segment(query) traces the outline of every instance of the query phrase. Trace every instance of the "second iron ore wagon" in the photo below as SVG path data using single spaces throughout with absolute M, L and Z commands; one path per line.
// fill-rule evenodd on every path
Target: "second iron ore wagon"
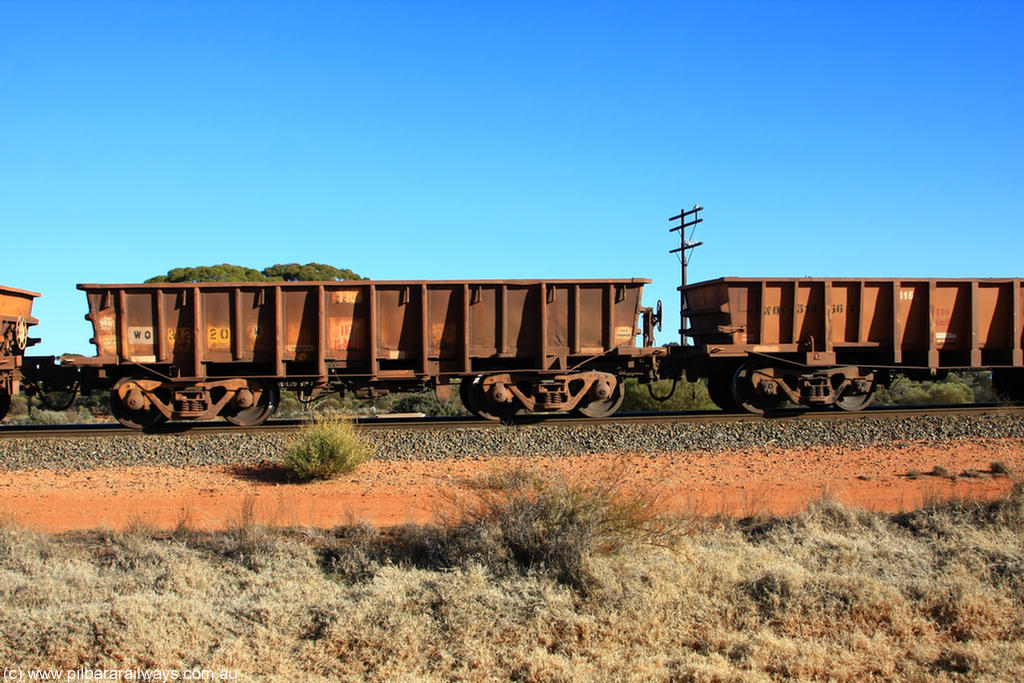
M 740 408 L 755 413 L 769 412 L 784 401 L 813 407 L 833 405 L 846 410 L 858 410 L 870 403 L 876 386 L 889 383 L 891 375 L 902 374 L 921 379 L 934 379 L 954 370 L 991 369 L 995 390 L 1011 400 L 1024 401 L 1024 282 L 1020 279 L 967 279 L 741 278 L 727 277 L 684 287 L 685 312 L 691 326 L 685 332 L 695 343 L 673 356 L 674 371 L 665 366 L 664 372 L 685 372 L 691 379 L 706 378 L 711 399 L 725 410 Z

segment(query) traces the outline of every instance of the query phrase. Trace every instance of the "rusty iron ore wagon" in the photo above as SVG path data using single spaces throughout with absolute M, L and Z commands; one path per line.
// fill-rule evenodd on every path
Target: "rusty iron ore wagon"
M 238 425 L 259 425 L 275 411 L 281 386 L 293 388 L 308 400 L 325 392 L 348 391 L 366 399 L 393 391 L 435 390 L 444 401 L 454 380 L 460 380 L 460 395 L 467 409 L 482 417 L 501 420 L 518 411 L 542 412 L 570 410 L 586 416 L 611 415 L 623 402 L 622 378 L 650 374 L 651 360 L 665 351 L 653 346 L 653 312 L 640 304 L 645 279 L 593 280 L 389 281 L 79 285 L 87 296 L 97 356 L 65 359 L 80 372 L 79 382 L 87 388 L 110 387 L 113 413 L 124 425 L 141 428 L 169 419 L 208 419 L 219 415 Z M 637 346 L 637 320 L 641 316 L 648 322 L 644 346 Z
M 759 279 L 726 277 L 683 287 L 686 317 L 690 325 L 685 331 L 695 345 L 681 350 L 680 363 L 690 379 L 706 378 L 711 399 L 725 410 L 743 409 L 755 413 L 768 413 L 784 401 L 807 406 L 832 406 L 857 411 L 870 403 L 876 385 L 887 384 L 894 372 L 926 380 L 957 369 L 992 369 L 995 390 L 1013 400 L 1024 400 L 1024 292 L 1021 279 L 855 279 L 777 278 Z
M 38 340 L 28 337 L 29 327 L 37 324 L 38 320 L 31 315 L 34 298 L 41 296 L 37 293 L 8 287 L 0 286 L 0 420 L 6 415 L 10 407 L 11 396 L 20 392 L 22 362 L 25 350 Z

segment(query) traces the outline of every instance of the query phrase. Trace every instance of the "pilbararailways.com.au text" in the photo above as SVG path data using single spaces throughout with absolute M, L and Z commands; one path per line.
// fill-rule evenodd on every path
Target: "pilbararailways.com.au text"
M 76 669 L 24 669 L 16 667 L 4 667 L 2 679 L 3 683 L 19 683 L 23 681 L 196 681 L 237 681 L 239 674 L 238 670 L 184 669 L 104 669 L 80 667 Z

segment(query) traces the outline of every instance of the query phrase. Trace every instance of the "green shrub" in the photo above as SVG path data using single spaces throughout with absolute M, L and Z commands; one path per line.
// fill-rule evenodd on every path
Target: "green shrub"
M 393 413 L 420 413 L 430 416 L 451 416 L 468 414 L 461 404 L 457 391 L 453 391 L 449 400 L 444 404 L 439 403 L 433 391 L 409 394 L 398 394 L 386 409 Z
M 322 413 L 338 413 L 342 412 L 342 404 L 338 397 L 334 396 L 329 396 L 321 400 L 318 400 L 316 404 L 316 410 Z
M 71 424 L 76 421 L 77 414 L 66 411 L 54 411 L 46 409 L 40 409 L 36 408 L 32 413 L 30 417 L 26 417 L 26 421 L 33 424 L 46 425 L 60 425 Z
M 22 394 L 11 397 L 11 404 L 8 415 L 12 418 L 26 416 L 28 412 L 27 405 L 27 398 Z
M 468 414 L 458 397 L 458 390 L 456 385 L 448 402 L 444 405 L 438 401 L 433 391 L 415 393 L 397 392 L 373 399 L 359 399 L 352 393 L 317 398 L 308 406 L 302 402 L 290 391 L 283 392 L 277 413 L 278 417 L 292 417 L 304 415 L 313 412 L 321 414 L 367 415 L 397 413 L 422 413 L 429 416 L 451 416 Z
M 285 452 L 283 464 L 292 478 L 302 481 L 314 479 L 329 479 L 352 471 L 372 457 L 372 449 L 355 431 L 351 421 L 328 416 L 319 416 L 314 417 L 302 427 Z
M 890 387 L 878 387 L 874 405 L 928 405 L 972 403 L 976 400 L 985 400 L 984 391 L 978 391 L 991 382 L 981 373 L 963 373 L 963 377 L 956 373 L 951 373 L 943 381 L 917 382 L 899 376 Z M 989 385 L 987 397 L 991 398 L 991 390 Z M 976 399 L 978 393 L 983 394 Z
M 289 417 L 301 414 L 304 410 L 304 406 L 293 396 L 289 395 L 283 395 L 280 400 L 276 414 L 279 417 Z
M 636 378 L 627 378 L 624 383 L 625 395 L 621 411 L 670 411 L 693 410 L 713 410 L 717 408 L 708 395 L 704 381 L 688 382 L 684 380 L 677 382 L 673 391 L 673 382 L 669 380 L 660 380 L 648 385 L 639 383 Z M 651 396 L 651 388 L 659 398 L 670 394 L 666 400 L 660 401 Z

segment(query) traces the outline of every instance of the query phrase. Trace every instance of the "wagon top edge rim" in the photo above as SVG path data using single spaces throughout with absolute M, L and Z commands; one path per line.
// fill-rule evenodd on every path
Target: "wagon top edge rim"
M 136 289 L 141 290 L 160 289 L 219 288 L 272 288 L 276 287 L 302 289 L 312 286 L 341 287 L 355 288 L 371 286 L 442 286 L 465 285 L 475 286 L 488 285 L 533 286 L 541 284 L 552 285 L 633 285 L 650 284 L 653 280 L 646 278 L 620 278 L 616 279 L 489 279 L 467 280 L 348 280 L 326 281 L 269 281 L 223 282 L 169 283 L 81 283 L 77 285 L 78 290 L 109 289 Z
M 40 293 L 2 285 L 0 285 L 0 293 L 4 294 L 19 295 L 27 297 L 37 298 L 42 297 Z
M 1023 277 L 980 277 L 976 278 L 964 277 L 893 277 L 889 278 L 885 277 L 758 277 L 726 276 L 687 284 L 685 288 L 688 289 L 720 283 L 833 283 L 912 283 L 944 283 L 959 284 L 975 282 L 987 284 L 1002 284 L 1014 282 L 1022 282 Z

